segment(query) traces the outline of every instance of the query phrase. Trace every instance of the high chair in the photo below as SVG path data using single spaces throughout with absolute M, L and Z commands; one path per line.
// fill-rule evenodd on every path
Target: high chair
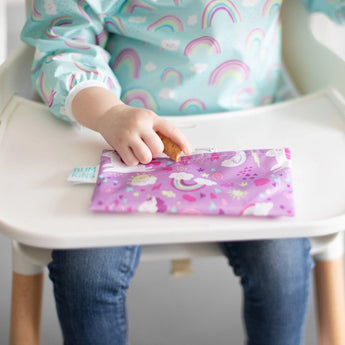
M 33 92 L 29 75 L 33 53 L 32 48 L 22 45 L 0 68 L 0 231 L 13 240 L 13 277 L 12 290 L 11 345 L 38 345 L 40 341 L 40 322 L 43 267 L 49 262 L 51 248 L 73 248 L 139 244 L 143 244 L 142 260 L 173 260 L 172 274 L 181 275 L 190 272 L 189 260 L 196 257 L 221 255 L 216 241 L 293 237 L 310 237 L 313 245 L 312 253 L 316 262 L 315 283 L 317 294 L 319 345 L 345 345 L 344 243 L 342 234 L 345 227 L 345 62 L 315 40 L 310 29 L 310 16 L 297 0 L 284 1 L 282 11 L 284 64 L 302 96 L 297 99 L 246 111 L 170 119 L 187 135 L 194 147 L 215 146 L 219 149 L 264 148 L 288 145 L 292 148 L 296 217 L 289 219 L 261 219 L 245 218 L 150 215 L 94 215 L 87 210 L 93 187 L 89 186 L 72 186 L 65 180 L 74 167 L 97 164 L 104 142 L 92 131 L 77 129 L 53 117 Z M 208 139 L 207 132 L 216 130 L 219 134 L 212 142 Z M 225 144 L 225 139 L 232 137 L 232 143 Z

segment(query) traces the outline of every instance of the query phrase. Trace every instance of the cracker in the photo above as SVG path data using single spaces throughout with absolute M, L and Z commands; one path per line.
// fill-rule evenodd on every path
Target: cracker
M 174 142 L 169 138 L 159 132 L 157 132 L 158 135 L 162 141 L 164 146 L 164 150 L 163 152 L 173 160 L 176 162 L 177 162 L 182 152 L 181 148 Z

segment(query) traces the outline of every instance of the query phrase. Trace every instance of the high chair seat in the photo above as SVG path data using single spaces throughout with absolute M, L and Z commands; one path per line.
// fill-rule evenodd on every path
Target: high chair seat
M 11 328 L 11 345 L 37 345 L 39 341 L 40 307 L 42 280 L 42 268 L 50 259 L 50 248 L 73 248 L 135 244 L 144 244 L 143 259 L 182 259 L 207 255 L 219 255 L 217 241 L 311 236 L 316 264 L 316 285 L 318 294 L 319 345 L 345 345 L 345 312 L 342 232 L 345 227 L 345 109 L 345 63 L 315 41 L 309 27 L 309 16 L 297 0 L 284 1 L 282 12 L 284 62 L 296 86 L 303 96 L 295 100 L 241 112 L 215 114 L 170 119 L 186 134 L 195 148 L 211 147 L 221 150 L 268 148 L 285 146 L 291 148 L 296 217 L 273 219 L 183 216 L 136 214 L 127 215 L 93 214 L 88 209 L 93 185 L 74 186 L 67 182 L 67 177 L 74 167 L 98 165 L 101 151 L 107 146 L 98 135 L 88 130 L 71 126 L 53 117 L 45 106 L 33 98 L 29 75 L 33 51 L 24 45 L 0 67 L 0 232 L 14 240 L 13 283 Z M 186 271 L 186 261 L 179 261 L 181 269 Z

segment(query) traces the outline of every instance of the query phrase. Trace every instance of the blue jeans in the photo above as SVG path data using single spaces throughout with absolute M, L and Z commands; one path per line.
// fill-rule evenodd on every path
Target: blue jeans
M 249 345 L 299 345 L 303 343 L 304 324 L 308 305 L 311 276 L 313 264 L 310 255 L 310 245 L 308 239 L 288 239 L 282 240 L 249 241 L 221 243 L 221 247 L 236 275 L 240 277 L 244 295 L 244 317 Z M 50 277 L 54 286 L 54 293 L 65 345 L 127 345 L 126 293 L 140 257 L 140 246 L 71 250 L 53 250 L 52 261 L 49 265 Z

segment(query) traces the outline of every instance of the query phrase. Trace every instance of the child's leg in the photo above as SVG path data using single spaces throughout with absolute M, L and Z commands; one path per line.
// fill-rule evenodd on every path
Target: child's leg
M 52 254 L 52 261 L 48 266 L 54 287 L 54 292 L 58 314 L 64 338 L 64 345 L 123 345 L 127 344 L 126 292 L 139 260 L 141 247 L 136 246 L 126 247 L 103 248 L 72 250 L 54 250 Z
M 292 239 L 232 242 L 222 243 L 221 246 L 230 263 L 236 275 L 240 277 L 244 293 L 244 316 L 248 339 L 248 345 L 301 345 L 303 340 L 305 320 L 308 307 L 313 262 L 310 253 L 310 246 L 309 239 Z

